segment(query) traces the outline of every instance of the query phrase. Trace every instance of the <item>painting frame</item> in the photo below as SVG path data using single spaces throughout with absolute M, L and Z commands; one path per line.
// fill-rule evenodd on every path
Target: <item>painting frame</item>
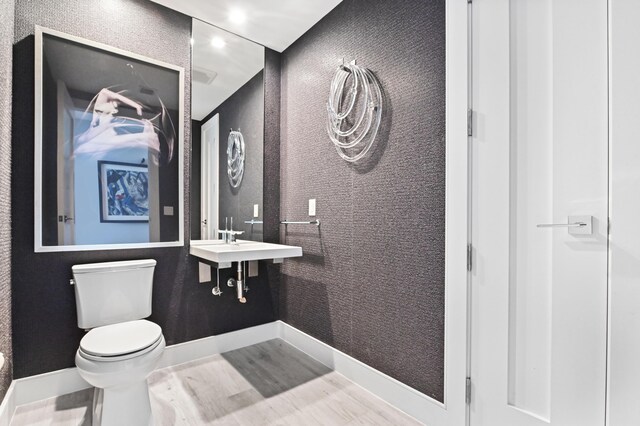
M 137 164 L 115 161 L 101 160 L 97 162 L 98 164 L 98 194 L 100 210 L 100 223 L 149 223 L 149 210 L 147 205 L 145 214 L 136 215 L 132 214 L 111 214 L 114 210 L 114 202 L 117 203 L 117 194 L 122 191 L 122 200 L 136 200 L 130 194 L 136 191 L 133 184 L 141 182 L 141 177 L 144 176 L 145 189 L 145 193 L 148 203 L 148 192 L 149 170 L 147 164 Z M 138 204 L 129 202 L 127 206 L 141 208 L 142 206 Z M 118 182 L 113 181 L 113 175 L 118 175 Z M 120 208 L 116 210 L 130 211 L 132 209 Z M 132 178 L 136 182 L 129 182 Z
M 169 247 L 184 246 L 185 240 L 184 218 L 185 182 L 184 178 L 185 162 L 184 142 L 186 119 L 185 114 L 186 80 L 184 67 L 95 41 L 39 26 L 35 26 L 35 68 L 35 88 L 34 93 L 35 103 L 34 126 L 35 135 L 34 164 L 34 252 L 82 251 L 138 249 L 156 247 Z M 148 242 L 135 240 L 129 241 L 100 241 L 63 243 L 58 239 L 58 244 L 50 242 L 50 212 L 43 210 L 51 197 L 43 168 L 45 158 L 51 158 L 43 153 L 45 136 L 50 135 L 43 127 L 45 109 L 44 84 L 45 63 L 44 42 L 45 38 L 56 38 L 100 51 L 104 54 L 112 56 L 119 56 L 128 61 L 136 61 L 175 72 L 177 82 L 172 84 L 173 90 L 177 90 L 177 103 L 173 110 L 176 114 L 174 124 L 178 142 L 174 144 L 174 170 L 174 177 L 177 181 L 175 187 L 178 195 L 170 203 L 176 207 L 177 212 L 174 217 L 175 225 L 168 234 L 164 233 L 160 234 L 159 228 L 151 234 Z M 156 213 L 148 225 L 159 226 L 161 213 Z M 96 223 L 100 223 L 98 215 L 99 203 L 96 199 L 91 208 L 96 210 Z M 77 219 L 73 213 L 68 220 L 72 223 Z M 151 168 L 154 159 L 149 156 L 148 163 Z M 158 209 L 153 209 L 160 211 L 165 204 L 162 200 Z M 95 186 L 91 193 L 96 194 Z M 164 87 L 162 84 L 155 87 Z

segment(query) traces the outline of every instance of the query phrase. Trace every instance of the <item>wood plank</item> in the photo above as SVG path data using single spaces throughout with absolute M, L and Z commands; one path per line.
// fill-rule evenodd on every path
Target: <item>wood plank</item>
M 226 353 L 155 371 L 148 379 L 155 424 L 161 426 L 210 424 L 239 426 L 250 425 L 386 425 L 419 425 L 420 423 L 280 339 L 276 339 Z M 87 390 L 18 407 L 11 423 L 12 426 L 33 425 L 89 425 L 92 390 Z

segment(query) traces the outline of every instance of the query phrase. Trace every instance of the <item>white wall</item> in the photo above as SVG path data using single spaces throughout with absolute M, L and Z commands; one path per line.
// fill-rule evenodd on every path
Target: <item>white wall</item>
M 640 424 L 640 318 L 640 139 L 639 131 L 640 119 L 640 49 L 637 44 L 640 39 L 640 2 L 636 0 L 610 0 L 610 106 L 611 110 L 610 127 L 610 218 L 611 222 L 610 237 L 610 272 L 609 295 L 610 316 L 609 327 L 609 397 L 608 424 L 614 426 Z

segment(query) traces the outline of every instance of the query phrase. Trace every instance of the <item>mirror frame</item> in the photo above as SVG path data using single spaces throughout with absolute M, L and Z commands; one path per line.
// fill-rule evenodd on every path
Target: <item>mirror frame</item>
M 34 247 L 35 253 L 48 252 L 62 252 L 135 249 L 184 246 L 184 134 L 185 130 L 184 109 L 184 94 L 185 87 L 184 68 L 100 43 L 42 27 L 36 25 L 35 32 L 35 100 L 34 129 L 35 133 L 34 162 Z M 131 243 L 100 244 L 86 245 L 66 245 L 46 246 L 42 244 L 42 199 L 43 195 L 42 180 L 42 165 L 43 145 L 42 134 L 43 114 L 42 105 L 43 83 L 43 37 L 46 34 L 113 53 L 173 70 L 179 73 L 178 145 L 177 149 L 178 157 L 178 227 L 179 231 L 178 240 L 165 242 Z

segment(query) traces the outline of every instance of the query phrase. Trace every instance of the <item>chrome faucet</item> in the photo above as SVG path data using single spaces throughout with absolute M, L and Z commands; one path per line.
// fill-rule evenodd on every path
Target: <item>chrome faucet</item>
M 233 217 L 231 217 L 230 223 L 230 227 L 229 229 L 228 222 L 229 217 L 225 217 L 225 231 L 219 230 L 218 232 L 223 235 L 224 243 L 229 244 L 236 242 L 236 235 L 240 235 L 244 233 L 244 231 L 233 231 Z
M 233 225 L 233 217 L 231 217 L 230 220 L 230 228 L 228 234 L 227 232 L 228 239 L 227 243 L 235 243 L 236 241 L 235 232 L 234 234 Z

